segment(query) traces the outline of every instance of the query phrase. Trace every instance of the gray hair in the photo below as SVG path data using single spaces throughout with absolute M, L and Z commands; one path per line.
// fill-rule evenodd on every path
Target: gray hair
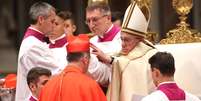
M 42 16 L 46 18 L 49 16 L 49 12 L 53 10 L 54 12 L 55 10 L 55 8 L 49 4 L 45 2 L 38 2 L 34 4 L 33 4 L 30 9 L 29 14 L 31 19 L 31 23 L 35 24 L 37 21 L 38 16 Z
M 89 5 L 88 6 L 86 9 L 86 11 L 93 11 L 97 9 L 104 15 L 111 15 L 111 11 L 109 5 L 104 2 L 100 2 L 96 1 L 98 2 L 94 2 Z

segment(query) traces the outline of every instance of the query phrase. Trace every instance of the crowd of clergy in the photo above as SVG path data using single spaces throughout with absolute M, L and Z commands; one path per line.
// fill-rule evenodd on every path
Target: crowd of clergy
M 125 14 L 116 14 L 117 16 L 111 12 L 109 5 L 102 2 L 94 2 L 87 6 L 86 11 L 86 20 L 85 22 L 88 26 L 91 33 L 80 33 L 75 36 L 76 26 L 73 17 L 73 13 L 66 11 L 58 11 L 57 13 L 55 8 L 46 2 L 37 2 L 30 7 L 29 13 L 31 21 L 30 25 L 26 30 L 20 48 L 18 58 L 18 64 L 17 77 L 15 77 L 16 87 L 12 86 L 11 88 L 16 88 L 15 97 L 14 101 L 200 101 L 199 96 L 201 95 L 194 95 L 183 89 L 174 81 L 175 67 L 175 61 L 173 55 L 168 52 L 161 52 L 150 42 L 145 39 L 151 16 L 149 8 L 145 7 L 141 7 L 135 2 L 131 3 L 126 10 Z M 0 81 L 0 85 L 5 85 L 6 79 Z M 13 79 L 9 81 L 13 83 Z

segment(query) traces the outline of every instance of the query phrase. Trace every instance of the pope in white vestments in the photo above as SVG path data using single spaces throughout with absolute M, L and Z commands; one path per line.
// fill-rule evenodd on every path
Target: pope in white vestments
M 148 60 L 151 56 L 157 52 L 157 50 L 153 47 L 151 43 L 144 39 L 145 37 L 145 33 L 147 33 L 148 23 L 149 25 L 150 15 L 149 10 L 148 8 L 142 9 L 140 9 L 136 3 L 137 2 L 133 2 L 126 10 L 122 26 L 122 31 L 121 35 L 122 43 L 122 52 L 118 58 L 114 60 L 113 65 L 112 79 L 110 91 L 108 95 L 110 101 L 131 101 L 131 99 L 136 99 L 133 97 L 144 96 L 148 94 L 153 91 L 154 86 L 152 82 L 150 69 L 150 65 L 148 64 Z M 149 13 L 144 13 L 147 12 Z

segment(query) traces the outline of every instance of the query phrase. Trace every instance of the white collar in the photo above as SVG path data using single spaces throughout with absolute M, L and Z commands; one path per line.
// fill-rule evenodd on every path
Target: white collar
M 165 81 L 167 82 L 163 82 L 158 85 L 159 88 L 160 85 L 172 83 L 177 83 L 174 81 Z
M 31 29 L 40 33 L 44 34 L 44 33 L 35 28 L 30 26 L 29 29 Z
M 54 44 L 56 43 L 54 42 L 58 40 L 61 39 L 67 35 L 64 34 L 59 37 L 53 40 L 50 39 L 50 41 L 53 45 Z
M 30 98 L 32 97 L 38 101 L 38 98 L 36 97 L 32 94 L 30 94 L 28 100 L 29 101 Z
M 32 96 L 32 97 L 38 101 L 38 100 L 39 99 L 34 96 Z
M 105 32 L 107 33 L 112 29 L 114 25 L 112 24 L 108 30 Z

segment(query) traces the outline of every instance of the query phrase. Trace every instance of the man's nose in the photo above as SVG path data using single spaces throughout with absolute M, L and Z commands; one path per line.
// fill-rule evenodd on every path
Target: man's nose
M 51 25 L 54 27 L 56 27 L 56 24 L 54 23 Z
M 126 45 L 124 41 L 122 41 L 122 47 L 126 47 L 124 46 Z

